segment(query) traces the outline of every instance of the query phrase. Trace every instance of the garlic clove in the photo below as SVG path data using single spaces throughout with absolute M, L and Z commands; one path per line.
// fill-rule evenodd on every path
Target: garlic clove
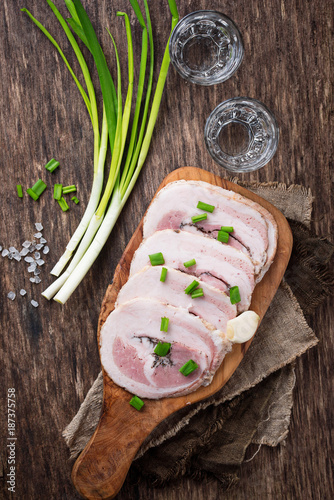
M 227 327 L 226 332 L 227 336 L 232 343 L 243 343 L 249 340 L 254 335 L 256 331 L 260 321 L 260 317 L 253 311 L 245 311 L 238 316 L 231 320 L 227 321 Z

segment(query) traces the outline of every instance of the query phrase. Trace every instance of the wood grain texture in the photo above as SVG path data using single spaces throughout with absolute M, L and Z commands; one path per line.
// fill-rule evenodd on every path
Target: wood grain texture
M 245 343 L 233 345 L 232 351 L 227 354 L 209 386 L 201 387 L 191 394 L 174 398 L 164 398 L 160 400 L 145 400 L 145 406 L 141 412 L 131 411 L 129 404 L 132 395 L 115 384 L 103 369 L 104 390 L 103 399 L 103 409 L 98 426 L 92 438 L 74 465 L 72 479 L 77 489 L 86 499 L 110 499 L 115 497 L 122 485 L 133 460 L 141 444 L 157 425 L 171 414 L 187 405 L 205 399 L 220 390 L 232 375 L 245 355 L 252 339 Z M 262 319 L 274 296 L 288 264 L 292 248 L 292 236 L 290 228 L 284 216 L 270 203 L 244 188 L 201 169 L 190 167 L 182 167 L 170 173 L 161 184 L 157 192 L 169 183 L 181 179 L 203 181 L 238 193 L 264 206 L 274 216 L 278 230 L 278 238 L 277 249 L 274 261 L 266 275 L 254 289 L 250 309 L 255 311 Z M 102 304 L 99 319 L 97 341 L 100 346 L 100 331 L 109 314 L 113 311 L 119 291 L 128 279 L 133 256 L 143 239 L 143 228 L 144 218 L 142 218 L 117 266 L 112 284 L 108 288 Z
M 6 446 L 6 387 L 15 387 L 17 392 L 17 486 L 14 498 L 34 499 L 80 499 L 70 480 L 71 466 L 61 432 L 75 414 L 99 371 L 100 365 L 96 341 L 96 328 L 103 296 L 123 252 L 157 188 L 167 174 L 179 166 L 194 165 L 228 178 L 228 174 L 212 161 L 204 145 L 203 131 L 206 119 L 217 104 L 238 94 L 257 98 L 272 110 L 280 126 L 280 140 L 276 155 L 268 165 L 257 172 L 241 176 L 242 180 L 273 181 L 301 184 L 311 189 L 315 198 L 312 227 L 320 235 L 331 238 L 334 223 L 332 189 L 333 159 L 333 76 L 332 65 L 333 3 L 326 0 L 315 2 L 300 0 L 241 0 L 232 3 L 215 0 L 177 0 L 181 16 L 198 9 L 217 9 L 233 19 L 242 33 L 246 56 L 235 75 L 223 84 L 208 88 L 187 84 L 171 69 L 168 78 L 148 158 L 132 194 L 105 248 L 78 290 L 64 307 L 39 299 L 42 287 L 52 283 L 48 273 L 60 255 L 81 217 L 88 199 L 92 177 L 93 141 L 88 116 L 74 83 L 53 47 L 19 9 L 26 6 L 55 35 L 76 71 L 78 66 L 46 3 L 41 0 L 2 0 L 0 8 L 0 114 L 1 246 L 18 245 L 34 233 L 33 222 L 42 221 L 45 235 L 51 245 L 40 285 L 31 285 L 24 264 L 1 259 L 0 287 L 1 313 L 0 357 L 3 379 L 1 397 L 1 426 L 2 498 L 10 498 L 5 480 L 8 470 Z M 226 500 L 280 499 L 293 500 L 326 500 L 333 497 L 333 474 L 330 466 L 331 430 L 333 426 L 333 308 L 329 299 L 309 321 L 320 339 L 320 345 L 297 361 L 293 412 L 287 444 L 273 449 L 262 447 L 254 460 L 244 464 L 240 484 L 223 495 Z M 116 500 L 214 500 L 222 497 L 218 482 L 185 478 L 162 489 L 155 489 L 132 468 Z M 15 185 L 31 186 L 39 176 L 51 185 L 43 166 L 52 156 L 60 160 L 61 168 L 53 174 L 52 181 L 78 185 L 80 204 L 66 214 L 55 208 L 49 188 L 37 203 L 16 198 Z M 115 17 L 116 10 L 131 11 L 127 0 L 83 0 L 110 62 L 114 61 L 112 48 L 104 27 L 108 26 L 118 42 L 124 76 L 126 72 L 126 50 L 121 20 Z M 169 27 L 166 17 L 166 0 L 150 2 L 156 47 L 156 65 L 160 64 Z M 41 305 L 33 310 L 26 299 L 8 301 L 7 292 L 24 286 Z M 140 30 L 133 29 L 134 46 L 137 56 L 140 46 Z M 65 13 L 62 1 L 55 0 L 61 11 Z M 250 458 L 257 449 L 254 445 L 246 458 Z

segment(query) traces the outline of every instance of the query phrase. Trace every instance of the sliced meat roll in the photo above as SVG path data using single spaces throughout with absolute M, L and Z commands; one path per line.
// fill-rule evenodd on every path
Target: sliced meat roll
M 115 383 L 140 397 L 155 399 L 165 397 L 172 397 L 186 394 L 195 390 L 202 385 L 208 385 L 227 352 L 231 350 L 231 342 L 211 325 L 197 317 L 190 314 L 184 309 L 165 305 L 157 301 L 145 299 L 135 299 L 121 305 L 109 315 L 101 330 L 100 341 L 100 352 L 102 364 L 107 373 Z M 171 343 L 170 351 L 166 356 L 160 357 L 153 352 L 159 341 Z M 186 377 L 178 370 L 190 359 L 197 363 L 198 368 Z M 169 317 L 168 333 L 160 332 L 161 317 Z
M 203 232 L 216 240 L 218 231 L 223 226 L 232 226 L 235 230 L 231 233 L 228 245 L 235 247 L 250 256 L 255 268 L 255 273 L 259 281 L 272 262 L 276 251 L 277 227 L 274 219 L 268 211 L 258 204 L 234 192 L 200 181 L 188 181 L 180 180 L 169 184 L 158 193 L 148 210 L 144 222 L 144 238 L 148 237 L 156 231 L 167 229 L 180 229 L 190 232 Z M 204 211 L 197 209 L 198 200 L 214 206 L 214 211 L 208 214 L 207 220 L 196 223 L 192 222 L 191 217 Z
M 255 284 L 254 277 L 254 267 L 249 257 L 239 250 L 202 235 L 194 234 L 183 231 L 166 230 L 158 231 L 143 241 L 133 256 L 130 271 L 131 276 L 150 264 L 149 255 L 162 252 L 167 266 L 174 268 L 195 276 L 224 292 L 228 292 L 231 287 L 238 286 L 241 298 L 238 308 L 239 312 L 248 309 Z M 182 264 L 194 258 L 197 264 L 188 268 Z
M 161 266 L 155 267 L 148 266 L 132 276 L 122 288 L 119 293 L 115 307 L 135 298 L 152 298 L 166 304 L 186 309 L 191 313 L 209 322 L 217 329 L 226 332 L 226 325 L 228 321 L 236 316 L 236 306 L 231 304 L 229 297 L 217 289 L 199 280 L 199 287 L 203 288 L 204 296 L 192 300 L 191 295 L 185 293 L 185 290 L 195 277 L 189 275 L 172 268 L 167 268 L 167 274 L 165 282 L 160 282 L 161 270 Z

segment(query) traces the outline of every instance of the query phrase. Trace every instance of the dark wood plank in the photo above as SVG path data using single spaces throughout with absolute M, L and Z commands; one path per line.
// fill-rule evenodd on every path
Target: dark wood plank
M 1 259 L 1 359 L 4 398 L 8 387 L 15 387 L 17 394 L 17 498 L 33 499 L 38 498 L 79 499 L 70 481 L 71 468 L 61 431 L 74 415 L 99 370 L 96 331 L 98 316 L 104 293 L 125 247 L 162 179 L 175 168 L 186 165 L 199 166 L 228 179 L 228 174 L 213 162 L 205 149 L 203 133 L 206 118 L 218 103 L 233 96 L 246 95 L 262 100 L 274 113 L 280 126 L 280 143 L 274 159 L 258 172 L 241 177 L 247 179 L 301 184 L 312 189 L 315 199 L 312 228 L 325 237 L 332 234 L 334 220 L 331 187 L 333 159 L 332 132 L 333 100 L 331 91 L 333 80 L 330 63 L 333 10 L 331 2 L 317 2 L 260 0 L 223 3 L 204 0 L 179 0 L 180 16 L 201 8 L 216 8 L 233 19 L 242 33 L 245 47 L 245 58 L 237 73 L 224 84 L 209 88 L 197 87 L 184 81 L 171 69 L 149 155 L 143 172 L 104 250 L 76 293 L 64 307 L 42 300 L 38 309 L 30 308 L 26 297 L 12 302 L 7 299 L 7 291 L 25 286 L 31 298 L 38 298 L 43 285 L 30 285 L 24 264 Z M 45 3 L 40 0 L 3 0 L 0 11 L 0 94 L 2 98 L 0 108 L 1 246 L 18 245 L 34 233 L 34 222 L 41 221 L 51 248 L 42 276 L 44 286 L 52 281 L 48 274 L 80 219 L 87 201 L 92 177 L 92 135 L 88 117 L 75 85 L 53 47 L 20 11 L 25 5 L 42 21 L 66 48 L 66 41 Z M 253 460 L 243 466 L 241 483 L 223 497 L 229 499 L 278 498 L 291 499 L 332 498 L 333 475 L 329 468 L 330 430 L 333 424 L 332 399 L 333 309 L 327 301 L 312 318 L 312 325 L 321 340 L 319 345 L 297 362 L 297 377 L 291 426 L 286 446 L 273 449 L 263 447 Z M 218 482 L 197 482 L 186 478 L 163 489 L 155 489 L 132 470 L 117 498 L 121 500 L 152 498 L 156 500 L 221 498 Z M 36 204 L 27 199 L 16 200 L 15 183 L 30 186 L 39 176 L 48 181 L 43 166 L 50 157 L 59 158 L 62 166 L 52 179 L 78 185 L 81 204 L 66 215 L 55 208 L 50 188 Z M 109 26 L 119 43 L 124 75 L 126 57 L 122 22 L 114 17 L 116 10 L 131 11 L 127 1 L 84 2 L 101 39 L 109 60 L 113 62 L 112 47 L 103 27 Z M 157 64 L 161 59 L 169 27 L 165 17 L 166 1 L 156 0 L 151 7 L 155 35 Z M 8 498 L 6 448 L 2 446 L 3 497 Z M 141 34 L 137 29 L 134 33 L 134 44 L 138 51 Z M 6 429 L 6 412 L 2 405 L 1 428 Z M 70 50 L 65 51 L 74 68 L 78 69 Z

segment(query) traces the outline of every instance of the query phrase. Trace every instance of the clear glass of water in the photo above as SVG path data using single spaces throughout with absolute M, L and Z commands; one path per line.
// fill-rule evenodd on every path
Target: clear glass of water
M 179 21 L 171 36 L 169 47 L 171 61 L 180 75 L 188 81 L 197 84 L 209 86 L 222 82 L 230 78 L 240 65 L 243 58 L 244 51 L 241 36 L 238 29 L 230 18 L 218 12 L 209 10 L 201 10 L 189 14 Z

